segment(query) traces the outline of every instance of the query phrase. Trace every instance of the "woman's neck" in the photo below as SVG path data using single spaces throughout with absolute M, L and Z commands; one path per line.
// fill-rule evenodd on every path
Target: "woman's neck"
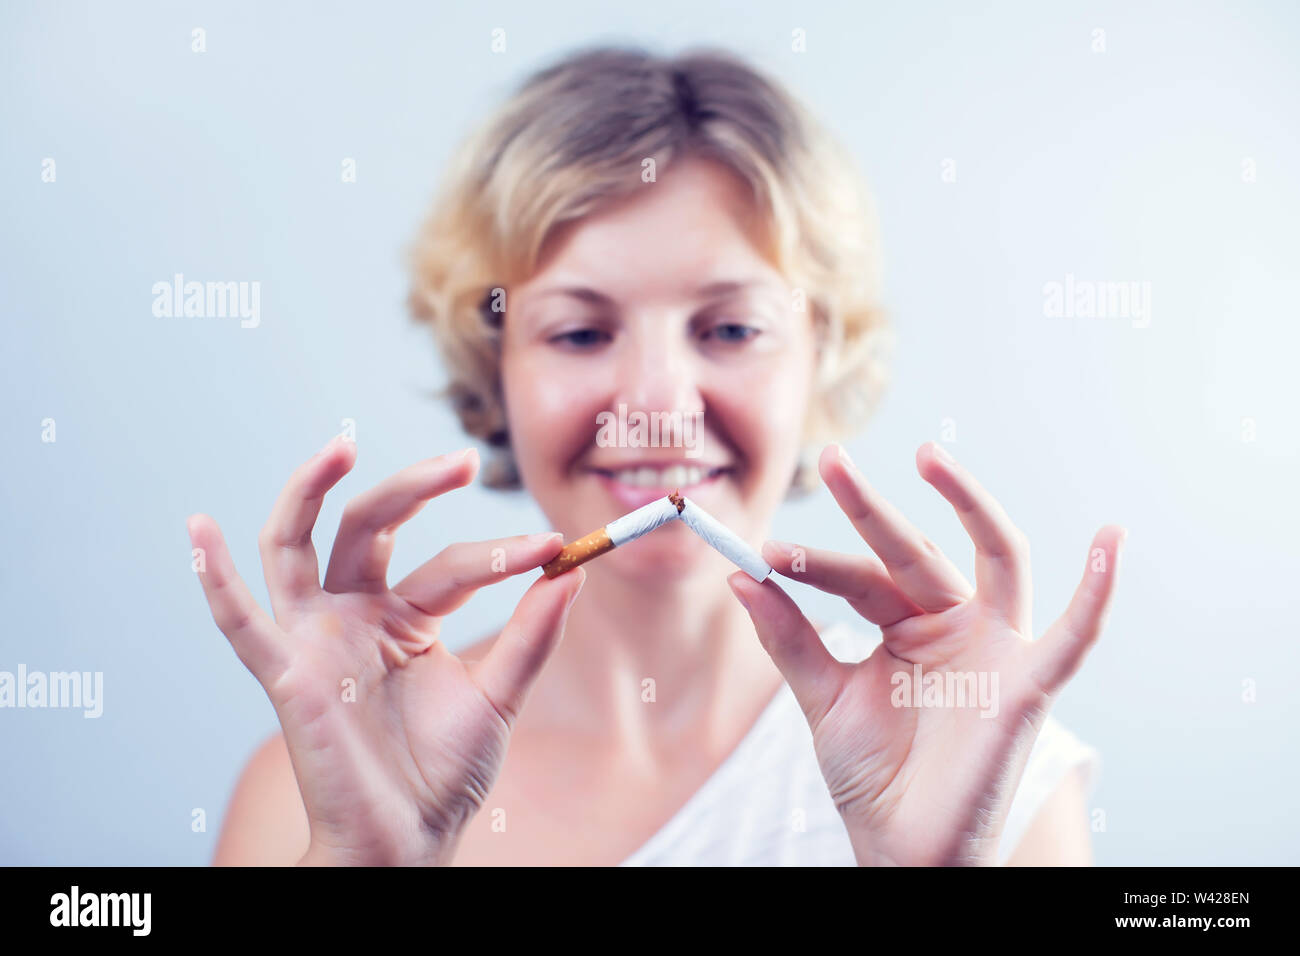
M 593 562 L 587 566 L 587 580 L 569 615 L 564 637 L 545 668 L 525 708 L 530 732 L 561 733 L 572 740 L 585 739 L 592 747 L 611 747 L 661 764 L 689 740 L 692 748 L 725 751 L 734 744 L 738 719 L 748 725 L 781 685 L 782 677 L 759 642 L 748 614 L 735 598 L 724 579 L 736 569 L 719 555 L 717 561 L 649 588 L 645 581 L 622 578 Z

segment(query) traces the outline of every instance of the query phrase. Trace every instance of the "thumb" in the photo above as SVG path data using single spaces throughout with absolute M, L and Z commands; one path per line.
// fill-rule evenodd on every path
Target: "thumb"
M 585 580 L 585 569 L 579 568 L 555 579 L 540 576 L 524 595 L 487 655 L 471 667 L 471 675 L 492 704 L 511 727 L 521 709 L 528 692 L 562 637 L 569 610 Z
M 1082 578 L 1066 610 L 1035 645 L 1036 662 L 1034 673 L 1039 686 L 1049 694 L 1055 694 L 1077 671 L 1086 655 L 1099 636 L 1109 610 L 1119 568 L 1119 556 L 1128 532 L 1118 525 L 1109 525 L 1100 529 L 1094 538 Z
M 727 578 L 732 591 L 749 613 L 761 643 L 785 678 L 813 729 L 817 727 L 835 699 L 849 669 L 829 653 L 816 630 L 789 596 L 771 578 L 759 584 L 742 571 Z

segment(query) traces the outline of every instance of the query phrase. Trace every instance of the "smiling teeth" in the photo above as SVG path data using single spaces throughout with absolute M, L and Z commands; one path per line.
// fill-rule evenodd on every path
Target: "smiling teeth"
M 620 470 L 613 472 L 614 479 L 623 484 L 638 487 L 665 488 L 676 488 L 687 487 L 702 482 L 707 476 L 707 471 L 698 467 L 677 465 L 662 469 L 646 467 Z

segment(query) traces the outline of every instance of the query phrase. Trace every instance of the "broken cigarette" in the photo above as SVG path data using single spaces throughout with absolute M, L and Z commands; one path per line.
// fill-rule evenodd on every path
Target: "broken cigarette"
M 762 583 L 771 573 L 772 569 L 752 547 L 728 528 L 689 499 L 682 499 L 685 507 L 681 512 L 680 519 L 709 544 L 739 567 L 758 583 Z
M 675 492 L 666 497 L 650 503 L 563 547 L 560 554 L 542 567 L 546 576 L 551 579 L 680 517 L 696 534 L 761 584 L 773 570 L 749 544 L 694 503 Z
M 611 522 L 598 530 L 565 545 L 556 557 L 542 567 L 547 578 L 554 578 L 612 549 L 644 535 L 670 521 L 678 518 L 684 500 L 675 493 L 650 503 Z

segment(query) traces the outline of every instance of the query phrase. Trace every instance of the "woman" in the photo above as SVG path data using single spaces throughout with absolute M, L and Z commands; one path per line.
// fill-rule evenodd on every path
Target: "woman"
M 191 541 L 208 555 L 202 583 L 216 622 L 273 701 L 283 729 L 255 754 L 233 795 L 216 863 L 488 864 L 750 863 L 881 864 L 1088 863 L 1085 793 L 1097 756 L 1046 714 L 1100 632 L 1114 584 L 1123 529 L 1109 525 L 1095 536 L 1083 580 L 1064 615 L 1033 643 L 1027 542 L 992 496 L 932 442 L 919 449 L 917 469 L 953 506 L 976 546 L 976 587 L 872 487 L 832 440 L 861 425 L 881 386 L 874 225 L 851 162 L 786 92 L 732 56 L 707 52 L 666 60 L 633 49 L 591 49 L 540 72 L 461 149 L 415 251 L 413 311 L 433 326 L 449 367 L 456 407 L 468 432 L 496 448 L 488 483 L 527 488 L 558 533 L 451 545 L 390 589 L 386 573 L 395 530 L 427 503 L 475 480 L 480 460 L 473 448 L 415 464 L 347 504 L 322 583 L 310 536 L 324 496 L 354 464 L 356 445 L 337 438 L 292 475 L 259 539 L 274 619 L 252 601 L 211 518 L 190 518 Z M 762 551 L 777 572 L 846 598 L 855 624 L 813 627 L 772 577 L 758 585 L 676 521 L 553 580 L 538 575 L 501 632 L 454 656 L 437 639 L 439 622 L 479 588 L 547 562 L 563 544 L 676 487 Z M 763 541 L 780 500 L 810 485 L 814 466 L 865 545 L 853 555 Z M 621 408 L 700 422 L 697 442 L 678 432 L 649 449 L 597 441 L 602 415 Z M 928 674 L 978 677 L 997 692 L 982 708 L 899 693 Z

